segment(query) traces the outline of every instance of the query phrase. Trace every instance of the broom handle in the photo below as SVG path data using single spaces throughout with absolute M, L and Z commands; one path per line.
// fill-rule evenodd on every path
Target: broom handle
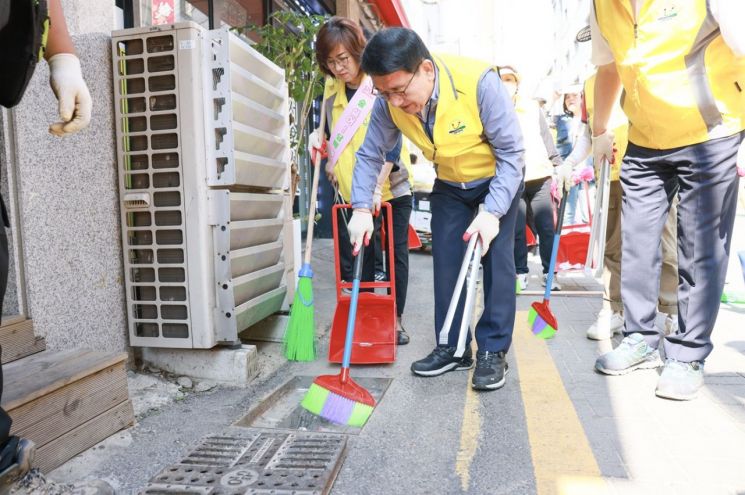
M 548 301 L 550 298 L 552 283 L 553 285 L 554 272 L 558 251 L 566 204 L 568 195 L 566 191 L 564 191 L 560 204 L 556 228 L 554 236 L 552 251 L 548 274 L 547 273 L 546 288 L 544 294 L 544 302 Z
M 317 197 L 320 169 L 320 165 L 322 160 L 320 150 L 315 154 L 314 167 L 314 174 L 312 182 L 311 198 L 309 208 L 307 232 L 306 233 L 306 241 L 304 261 L 304 265 L 310 265 L 311 259 L 312 242 L 314 229 Z M 321 106 L 320 131 L 322 143 L 325 138 L 326 110 L 325 112 L 326 100 L 323 98 Z
M 349 375 L 349 371 L 355 327 L 355 323 L 360 289 L 364 250 L 364 245 L 359 251 L 355 258 L 354 268 L 353 283 L 346 333 L 341 372 L 341 379 L 342 383 L 346 383 Z

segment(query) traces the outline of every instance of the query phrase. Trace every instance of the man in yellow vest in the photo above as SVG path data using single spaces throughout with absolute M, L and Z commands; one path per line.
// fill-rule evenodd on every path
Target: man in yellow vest
M 602 373 L 617 375 L 641 368 L 655 368 L 662 365 L 658 349 L 660 337 L 654 326 L 660 271 L 660 238 L 673 197 L 678 196 L 678 331 L 663 338 L 662 345 L 666 359 L 656 390 L 656 396 L 680 400 L 694 399 L 703 383 L 703 365 L 712 348 L 711 335 L 716 319 L 725 278 L 737 200 L 737 153 L 742 146 L 745 126 L 745 36 L 740 24 L 745 17 L 744 2 L 719 0 L 608 0 L 594 3 L 591 19 L 593 62 L 598 68 L 595 90 L 595 117 L 593 123 L 593 155 L 597 163 L 612 156 L 613 136 L 607 125 L 614 101 L 623 86 L 622 106 L 629 119 L 629 142 L 620 175 L 623 188 L 622 223 L 622 273 L 621 292 L 624 305 L 625 337 L 616 349 L 599 357 L 594 367 Z
M 352 190 L 353 215 L 348 227 L 356 251 L 368 239 L 373 228 L 371 212 L 373 191 L 385 152 L 391 148 L 402 133 L 423 151 L 426 158 L 435 164 L 437 176 L 430 198 L 435 300 L 435 330 L 439 344 L 428 356 L 412 364 L 411 371 L 418 376 L 436 376 L 449 371 L 470 369 L 474 363 L 469 345 L 461 358 L 454 357 L 459 332 L 451 330 L 445 343 L 439 337 L 466 248 L 464 241 L 477 233 L 483 246 L 484 311 L 476 327 L 477 363 L 471 386 L 478 390 L 494 390 L 504 386 L 507 368 L 506 353 L 510 346 L 515 315 L 514 272 L 514 235 L 519 196 L 522 192 L 524 167 L 522 135 L 512 102 L 494 67 L 484 62 L 453 56 L 432 56 L 416 32 L 403 28 L 390 28 L 378 32 L 369 42 L 362 56 L 362 68 L 372 79 L 378 93 L 365 140 L 356 157 Z M 463 311 L 462 301 L 451 326 L 459 329 Z
M 604 279 L 605 296 L 602 308 L 596 320 L 587 330 L 587 338 L 595 340 L 607 340 L 617 333 L 621 333 L 624 327 L 623 306 L 621 295 L 621 217 L 622 189 L 620 181 L 621 161 L 626 152 L 628 131 L 628 121 L 620 106 L 620 102 L 615 102 L 608 124 L 614 135 L 614 150 L 611 168 L 611 177 L 604 259 L 608 274 Z M 671 206 L 662 235 L 662 262 L 658 302 L 658 311 L 665 315 L 664 328 L 666 335 L 677 330 L 677 287 L 678 283 L 676 226 L 677 222 L 677 209 L 675 201 Z M 594 96 L 595 74 L 585 81 L 582 102 L 582 119 L 583 125 L 580 136 L 570 154 L 565 160 L 565 164 L 574 168 L 591 154 L 591 132 L 594 113 Z M 595 163 L 595 176 L 599 177 L 599 163 Z

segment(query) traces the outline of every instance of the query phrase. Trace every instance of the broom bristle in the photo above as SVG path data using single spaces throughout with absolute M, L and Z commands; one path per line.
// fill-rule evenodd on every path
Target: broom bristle
M 314 361 L 316 356 L 315 347 L 314 315 L 312 278 L 300 276 L 284 338 L 284 354 L 287 359 L 293 361 Z
M 529 312 L 528 319 L 529 325 L 530 323 L 532 333 L 537 337 L 544 339 L 551 339 L 556 333 L 556 329 L 554 328 L 542 318 L 534 308 L 531 308 Z
M 337 394 L 315 383 L 313 383 L 306 394 L 301 404 L 301 406 L 310 412 L 334 423 L 348 425 L 358 427 L 362 427 L 369 418 L 373 410 L 372 406 L 358 402 Z

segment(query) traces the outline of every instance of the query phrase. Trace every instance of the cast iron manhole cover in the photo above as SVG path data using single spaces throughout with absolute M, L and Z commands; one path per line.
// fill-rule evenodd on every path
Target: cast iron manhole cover
M 329 491 L 340 467 L 346 443 L 346 436 L 335 434 L 232 427 L 220 435 L 207 437 L 202 444 L 179 463 L 168 467 L 155 476 L 141 493 L 149 495 L 199 494 L 218 495 L 268 494 L 279 495 L 324 494 Z

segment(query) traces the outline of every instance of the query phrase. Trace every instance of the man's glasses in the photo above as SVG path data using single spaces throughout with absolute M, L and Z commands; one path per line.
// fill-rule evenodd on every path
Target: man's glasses
M 393 97 L 399 97 L 403 98 L 406 96 L 406 92 L 411 83 L 418 73 L 420 67 L 422 62 L 420 62 L 415 69 L 411 77 L 406 85 L 402 90 L 396 91 L 381 91 L 374 87 L 372 92 L 374 95 L 379 96 L 388 101 Z

